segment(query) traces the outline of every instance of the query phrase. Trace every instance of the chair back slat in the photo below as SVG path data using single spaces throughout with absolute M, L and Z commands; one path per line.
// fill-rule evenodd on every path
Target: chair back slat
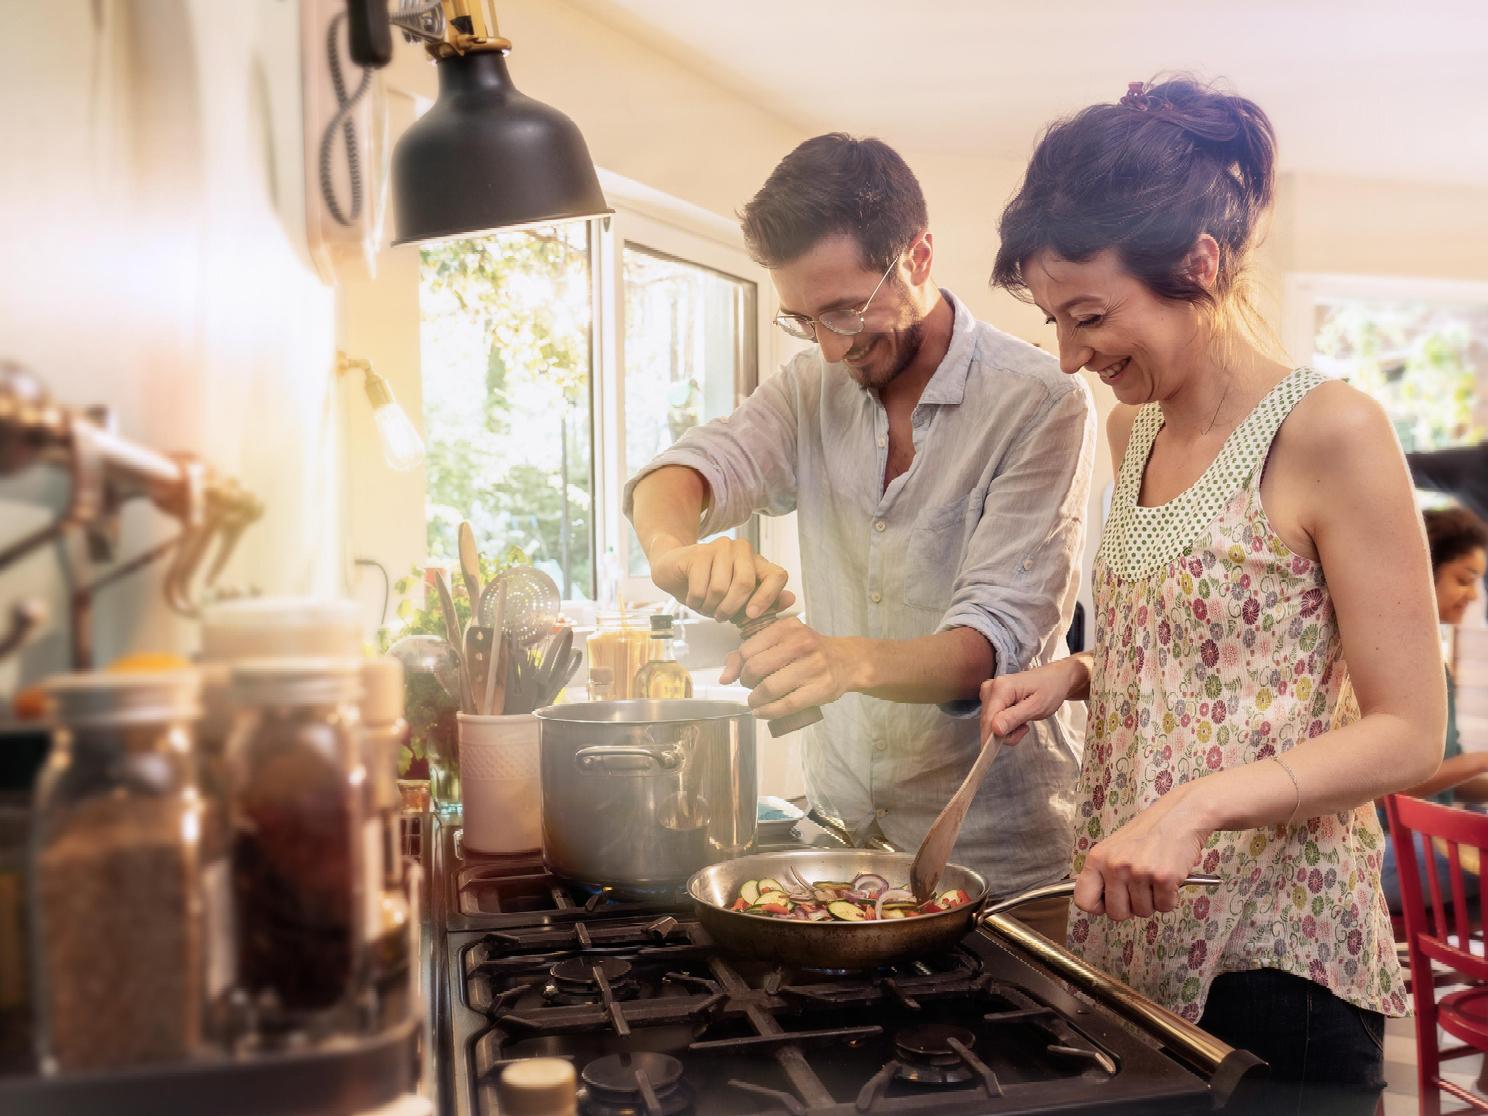
M 1452 897 L 1452 906 L 1458 942 L 1465 948 L 1471 941 L 1469 910 L 1467 903 L 1461 862 L 1460 847 L 1456 842 L 1447 842 L 1448 866 Z
M 1430 961 L 1436 961 L 1475 981 L 1488 981 L 1488 960 L 1474 952 L 1470 911 L 1466 896 L 1466 878 L 1474 864 L 1480 865 L 1488 843 L 1488 816 L 1401 795 L 1389 795 L 1384 802 L 1394 840 L 1414 989 L 1419 989 L 1421 979 L 1431 982 Z M 1483 888 L 1479 888 L 1479 914 L 1488 915 Z M 1438 857 L 1443 857 L 1448 887 L 1442 888 Z
M 1437 851 L 1433 843 L 1428 839 L 1418 841 L 1412 840 L 1407 842 L 1413 850 L 1420 853 L 1424 861 L 1418 871 L 1424 873 L 1428 903 L 1427 909 L 1433 937 L 1445 940 L 1449 932 L 1446 919 L 1446 905 L 1441 888 L 1441 874 L 1436 863 Z M 1402 878 L 1405 871 L 1399 867 L 1401 855 L 1397 846 L 1397 866 Z M 1402 883 L 1402 901 L 1405 889 Z

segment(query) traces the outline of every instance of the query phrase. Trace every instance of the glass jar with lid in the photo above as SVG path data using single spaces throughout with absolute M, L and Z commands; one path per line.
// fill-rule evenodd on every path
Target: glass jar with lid
M 54 679 L 46 685 L 55 727 L 52 753 L 37 782 L 31 849 L 32 922 L 39 1052 L 43 1072 L 68 1073 L 191 1059 L 205 1050 L 207 1001 L 226 992 L 232 979 L 227 913 L 227 863 L 197 784 L 192 728 L 199 715 L 200 683 L 195 671 L 154 674 L 79 674 Z
M 361 693 L 360 664 L 354 660 L 290 659 L 240 661 L 233 669 L 233 692 L 238 711 L 227 747 L 239 988 L 248 995 L 252 1030 L 260 1040 L 294 1032 L 318 1035 L 363 1029 L 368 1011 L 366 822 L 367 790 L 357 703 Z
M 611 680 L 609 696 L 617 701 L 639 696 L 634 691 L 634 681 L 638 672 L 650 659 L 652 652 L 650 623 L 646 615 L 631 611 L 602 611 L 597 613 L 595 629 L 586 642 L 591 680 L 597 671 Z

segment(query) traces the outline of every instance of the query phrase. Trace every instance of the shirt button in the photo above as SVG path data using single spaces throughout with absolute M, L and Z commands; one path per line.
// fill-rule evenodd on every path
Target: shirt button
M 1031 559 L 1026 559 L 1022 564 L 1022 569 L 1026 572 L 1031 570 L 1034 564 Z
M 886 528 L 886 523 L 882 519 L 874 522 L 874 529 L 879 532 L 883 532 Z
M 885 741 L 877 741 L 874 746 L 874 750 L 881 753 L 886 751 L 887 746 Z
M 886 447 L 887 441 L 886 437 L 881 436 L 877 438 L 877 445 L 880 449 Z
M 889 812 L 885 808 L 875 809 L 875 818 L 883 818 Z
M 881 602 L 882 598 L 882 594 L 877 591 L 873 591 L 870 595 L 870 600 L 876 604 Z

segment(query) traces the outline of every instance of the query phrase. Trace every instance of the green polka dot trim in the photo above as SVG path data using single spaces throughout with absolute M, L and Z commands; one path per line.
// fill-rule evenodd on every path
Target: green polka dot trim
M 1134 421 L 1096 559 L 1118 577 L 1139 578 L 1157 572 L 1185 553 L 1205 533 L 1235 494 L 1256 479 L 1278 429 L 1295 405 L 1310 391 L 1328 378 L 1311 368 L 1297 368 L 1273 388 L 1239 426 L 1231 432 L 1215 459 L 1191 487 L 1165 504 L 1148 508 L 1138 503 L 1143 475 L 1153 444 L 1164 422 L 1159 403 L 1150 403 L 1142 407 Z

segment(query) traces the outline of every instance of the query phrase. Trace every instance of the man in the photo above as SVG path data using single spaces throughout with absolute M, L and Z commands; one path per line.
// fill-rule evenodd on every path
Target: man
M 764 383 L 730 416 L 690 431 L 629 483 L 625 503 L 659 588 L 720 619 L 790 604 L 785 573 L 739 540 L 697 541 L 761 513 L 798 513 L 807 623 L 782 619 L 745 643 L 723 672 L 753 688 L 749 703 L 764 720 L 820 704 L 826 718 L 806 731 L 803 765 L 812 806 L 845 823 L 859 843 L 880 835 L 912 851 L 972 766 L 980 747 L 976 710 L 979 683 L 1064 654 L 1060 638 L 1071 620 L 1095 436 L 1090 394 L 1079 377 L 1064 377 L 1051 357 L 982 323 L 931 279 L 933 244 L 920 185 L 902 159 L 881 141 L 830 134 L 806 141 L 782 161 L 741 215 L 749 251 L 773 276 L 785 332 L 817 343 Z M 1062 718 L 1038 724 L 1035 741 L 1000 753 L 965 821 L 953 859 L 984 872 L 999 896 L 1064 877 L 1070 858 L 1079 744 Z M 1064 910 L 1057 904 L 1024 919 L 1062 942 Z

